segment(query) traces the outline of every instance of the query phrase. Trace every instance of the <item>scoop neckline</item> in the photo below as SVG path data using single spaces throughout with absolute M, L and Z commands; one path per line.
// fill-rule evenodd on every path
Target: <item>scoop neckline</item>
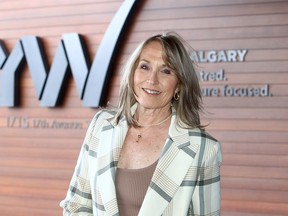
M 156 165 L 158 161 L 157 159 L 156 161 L 149 165 L 145 167 L 141 168 L 135 168 L 137 169 L 131 168 L 123 168 L 117 167 L 117 169 L 122 170 L 120 171 L 133 172 L 142 171 L 146 169 L 148 169 Z

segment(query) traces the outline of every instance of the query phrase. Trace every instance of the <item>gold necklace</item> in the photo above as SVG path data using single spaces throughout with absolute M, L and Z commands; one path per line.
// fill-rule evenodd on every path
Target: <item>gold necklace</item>
M 141 124 L 138 120 L 135 119 L 135 121 L 139 126 L 144 127 L 148 127 L 157 126 L 162 124 L 168 120 L 172 115 L 172 113 L 169 115 L 163 120 L 157 123 L 148 125 Z
M 145 131 L 147 131 L 150 127 L 155 126 L 157 126 L 162 124 L 166 122 L 171 116 L 172 115 L 171 113 L 168 117 L 161 121 L 157 123 L 148 125 L 143 125 L 136 120 L 135 120 L 139 126 L 143 127 L 147 127 L 146 129 L 142 131 L 142 132 L 141 134 L 140 128 L 138 131 L 137 129 L 138 133 L 136 143 L 137 141 L 137 144 L 142 137 L 142 133 L 143 135 Z

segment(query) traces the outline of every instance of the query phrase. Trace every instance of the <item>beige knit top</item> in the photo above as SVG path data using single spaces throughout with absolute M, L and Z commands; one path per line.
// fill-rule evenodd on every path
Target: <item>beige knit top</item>
M 116 177 L 116 187 L 117 199 L 119 210 L 120 216 L 137 216 L 145 196 L 147 190 L 151 180 L 152 176 L 157 164 L 157 161 L 147 167 L 139 169 L 129 169 L 117 168 Z

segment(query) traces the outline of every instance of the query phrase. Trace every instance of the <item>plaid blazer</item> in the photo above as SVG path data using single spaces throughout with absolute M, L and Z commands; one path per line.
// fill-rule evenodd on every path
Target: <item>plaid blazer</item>
M 220 144 L 213 138 L 203 131 L 198 129 L 194 129 L 190 130 L 177 127 L 175 123 L 176 113 L 174 109 L 171 121 L 168 137 L 162 151 L 148 189 L 138 215 L 141 216 L 170 216 L 203 215 L 215 216 L 220 215 L 220 168 L 222 160 Z M 87 131 L 84 141 L 66 197 L 60 204 L 63 209 L 63 215 L 100 216 L 106 216 L 119 215 L 115 186 L 115 175 L 117 171 L 117 164 L 122 145 L 129 127 L 123 116 L 118 125 L 112 120 L 115 114 L 114 112 L 102 110 L 95 115 Z

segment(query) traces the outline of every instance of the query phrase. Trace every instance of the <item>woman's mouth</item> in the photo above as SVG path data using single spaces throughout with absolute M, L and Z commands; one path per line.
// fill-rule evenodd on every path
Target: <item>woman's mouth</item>
M 162 92 L 154 90 L 143 88 L 143 90 L 149 94 L 158 95 Z

